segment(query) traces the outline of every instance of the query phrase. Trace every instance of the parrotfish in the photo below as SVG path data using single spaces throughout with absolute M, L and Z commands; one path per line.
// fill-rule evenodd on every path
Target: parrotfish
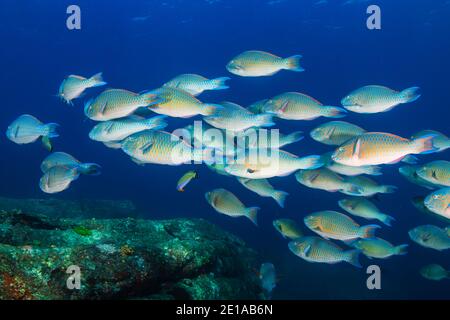
M 434 150 L 433 141 L 434 135 L 424 137 L 413 140 L 406 139 L 389 133 L 373 132 L 369 132 L 353 138 L 343 144 L 333 153 L 332 158 L 335 162 L 351 166 L 377 165 L 382 164 L 390 164 L 399 162 L 406 156 L 410 154 L 415 154 L 428 153 Z
M 289 195 L 287 192 L 276 190 L 274 188 L 269 182 L 268 180 L 264 179 L 250 179 L 238 177 L 238 181 L 246 188 L 250 190 L 263 197 L 270 197 L 274 199 L 280 207 L 284 208 L 285 199 Z
M 98 73 L 89 78 L 86 78 L 81 76 L 75 75 L 70 75 L 64 79 L 60 86 L 58 96 L 62 99 L 69 104 L 73 104 L 71 101 L 81 96 L 85 90 L 89 88 L 102 86 L 108 84 L 102 80 L 102 73 Z
M 17 144 L 27 144 L 35 142 L 40 137 L 44 146 L 48 151 L 52 151 L 52 145 L 49 139 L 54 138 L 60 136 L 56 131 L 59 125 L 55 123 L 44 124 L 39 120 L 33 116 L 26 114 L 19 117 L 8 126 L 6 133 L 7 138 L 13 142 Z
M 314 98 L 298 92 L 287 92 L 274 97 L 268 100 L 265 108 L 266 112 L 273 113 L 279 118 L 289 120 L 312 120 L 320 117 L 339 118 L 344 117 L 346 113 L 346 110 L 339 107 L 331 106 L 325 106 Z
M 403 255 L 407 254 L 408 245 L 404 244 L 396 246 L 393 245 L 389 242 L 383 239 L 379 238 L 370 238 L 368 239 L 359 239 L 351 243 L 351 247 L 352 246 L 362 251 L 363 254 L 370 258 L 379 258 L 384 259 L 390 257 L 394 255 Z
M 375 219 L 380 221 L 386 225 L 391 226 L 393 221 L 396 219 L 391 216 L 381 212 L 379 210 L 370 200 L 363 198 L 346 198 L 337 202 L 342 209 L 355 216 L 358 216 L 367 219 Z
M 226 81 L 230 79 L 229 77 L 223 77 L 212 79 L 208 79 L 202 76 L 195 74 L 182 74 L 172 79 L 163 85 L 165 87 L 170 87 L 180 89 L 194 96 L 196 96 L 207 90 L 222 90 L 230 87 L 226 85 Z
M 217 128 L 228 130 L 232 132 L 240 132 L 253 127 L 269 127 L 274 125 L 272 120 L 273 116 L 272 114 L 254 114 L 243 107 L 234 103 L 228 102 L 222 102 L 221 104 L 222 108 L 217 108 L 215 113 L 204 118 L 204 121 Z
M 304 223 L 310 230 L 327 239 L 346 240 L 350 240 L 360 238 L 372 238 L 376 229 L 381 228 L 377 225 L 371 225 L 361 226 L 349 217 L 339 212 L 327 210 L 313 213 L 304 217 Z
M 91 99 L 85 104 L 84 111 L 85 115 L 89 118 L 96 121 L 106 121 L 126 117 L 136 112 L 139 108 L 148 107 L 161 101 L 154 93 L 150 92 L 139 94 L 129 91 L 121 89 L 109 89 L 101 93 L 95 98 Z
M 349 140 L 366 132 L 363 128 L 347 122 L 341 121 L 332 121 L 324 124 L 320 125 L 311 131 L 310 135 L 314 140 L 322 143 L 328 145 L 338 146 Z
M 412 102 L 416 100 L 420 97 L 419 88 L 417 87 L 411 87 L 399 92 L 383 86 L 373 85 L 369 85 L 358 89 L 352 92 L 341 100 L 342 105 L 348 110 L 359 113 L 376 113 L 388 111 L 400 104 Z
M 408 233 L 411 240 L 424 247 L 434 249 L 440 251 L 445 250 L 450 248 L 450 237 L 445 230 L 433 225 L 421 225 L 409 231 Z
M 260 208 L 256 207 L 252 207 L 248 208 L 244 206 L 242 202 L 232 193 L 225 189 L 221 188 L 219 189 L 215 189 L 205 194 L 205 197 L 208 203 L 218 212 L 227 215 L 231 217 L 239 217 L 244 216 L 251 220 L 257 226 L 257 214 Z
M 309 262 L 333 264 L 341 262 L 347 262 L 356 267 L 361 268 L 361 264 L 359 262 L 359 258 L 360 250 L 345 250 L 332 242 L 315 236 L 307 236 L 290 242 L 288 245 L 290 251 L 299 257 Z
M 301 55 L 296 55 L 285 59 L 267 52 L 252 50 L 254 51 L 246 51 L 233 58 L 226 66 L 227 70 L 233 74 L 245 77 L 251 77 L 270 76 L 282 70 L 289 70 L 299 72 L 305 71 L 300 65 Z
M 294 240 L 298 238 L 303 237 L 303 233 L 298 225 L 294 220 L 290 219 L 284 219 L 286 218 L 282 219 L 278 219 L 273 221 L 273 225 L 276 230 L 285 238 L 289 239 Z

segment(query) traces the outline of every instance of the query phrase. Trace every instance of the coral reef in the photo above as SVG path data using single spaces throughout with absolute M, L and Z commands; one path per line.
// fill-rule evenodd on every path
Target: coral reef
M 261 297 L 261 289 L 255 271 L 258 267 L 256 253 L 250 249 L 238 238 L 203 220 L 192 219 L 148 220 L 131 218 L 121 219 L 81 219 L 49 217 L 43 215 L 29 214 L 23 210 L 0 211 L 0 299 L 257 299 Z M 70 289 L 66 286 L 69 275 L 66 270 L 73 265 L 80 267 L 80 289 Z

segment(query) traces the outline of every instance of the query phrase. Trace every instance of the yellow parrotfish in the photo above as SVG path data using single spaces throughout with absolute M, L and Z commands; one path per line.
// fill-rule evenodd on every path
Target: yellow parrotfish
M 94 87 L 102 86 L 108 84 L 102 80 L 102 73 L 98 73 L 93 76 L 89 78 L 84 77 L 76 75 L 70 75 L 64 79 L 60 86 L 58 96 L 62 99 L 69 104 L 73 104 L 71 101 L 81 96 L 86 89 Z
M 400 104 L 412 102 L 416 100 L 420 97 L 419 88 L 417 87 L 411 87 L 399 92 L 383 86 L 375 85 L 369 85 L 358 89 L 352 92 L 344 98 L 342 99 L 341 103 L 348 110 L 359 113 L 376 113 L 388 111 Z
M 400 161 L 406 156 L 410 154 L 415 154 L 428 153 L 434 150 L 433 141 L 434 135 L 424 137 L 413 140 L 406 139 L 389 133 L 373 132 L 369 132 L 353 138 L 341 145 L 332 155 L 332 160 L 338 163 L 350 166 L 357 166 L 387 164 L 396 163 Z
M 294 240 L 298 238 L 303 237 L 303 233 L 298 225 L 294 220 L 290 219 L 278 219 L 273 221 L 273 225 L 276 230 L 285 238 L 289 239 Z
M 140 163 L 147 163 L 171 165 L 180 165 L 184 163 L 206 161 L 204 162 L 212 161 L 215 153 L 210 149 L 194 148 L 189 144 L 176 135 L 163 131 L 147 130 L 132 135 L 126 138 L 121 144 L 122 150 L 128 155 Z
M 381 212 L 379 210 L 371 201 L 364 198 L 348 198 L 338 201 L 339 206 L 344 210 L 353 215 L 361 217 L 367 219 L 375 219 L 380 221 L 386 225 L 390 227 L 395 219 L 391 216 Z
M 425 198 L 424 203 L 425 207 L 432 212 L 441 216 L 445 218 L 450 219 L 450 187 L 446 187 L 433 192 Z
M 289 120 L 313 120 L 320 117 L 339 118 L 346 116 L 347 111 L 339 107 L 331 106 L 326 106 L 310 96 L 296 92 L 287 92 L 274 97 L 268 100 L 265 108 L 266 112 L 273 113 L 279 118 Z
M 310 135 L 314 140 L 322 143 L 328 145 L 338 146 L 349 140 L 366 132 L 364 129 L 356 125 L 347 122 L 341 121 L 333 121 L 320 125 L 311 131 Z
M 433 225 L 422 225 L 408 231 L 408 234 L 411 240 L 424 247 L 429 248 L 440 251 L 450 249 L 450 237 L 445 230 Z
M 126 117 L 132 114 L 140 108 L 144 107 L 148 107 L 151 105 L 161 101 L 154 93 L 150 92 L 139 94 L 127 90 L 119 89 L 110 89 L 103 92 L 95 98 L 91 99 L 85 104 L 84 111 L 86 116 L 91 119 L 97 121 L 106 121 Z
M 438 281 L 445 279 L 450 279 L 450 271 L 448 271 L 440 265 L 438 264 L 430 264 L 425 266 L 420 269 L 420 274 L 425 278 L 429 280 Z
M 284 207 L 285 200 L 289 193 L 283 191 L 275 190 L 273 186 L 269 182 L 268 180 L 264 179 L 250 179 L 238 177 L 238 181 L 246 188 L 250 190 L 263 197 L 270 197 L 274 199 L 281 208 L 285 208 Z
M 208 203 L 218 212 L 227 215 L 231 217 L 239 217 L 244 216 L 251 220 L 257 226 L 257 214 L 260 208 L 256 207 L 252 207 L 248 208 L 244 206 L 242 202 L 232 193 L 225 189 L 221 188 L 219 189 L 215 189 L 205 194 L 205 197 Z
M 270 76 L 282 70 L 289 70 L 299 72 L 305 71 L 300 65 L 301 55 L 297 55 L 286 58 L 282 58 L 273 54 L 261 51 L 251 50 L 253 51 L 246 51 L 233 58 L 226 66 L 227 70 L 233 74 L 245 77 L 251 77 Z
M 196 171 L 189 171 L 186 173 L 178 180 L 177 185 L 177 190 L 180 192 L 184 192 L 184 189 L 188 183 L 192 180 L 199 177 Z
M 403 255 L 407 254 L 408 245 L 404 244 L 396 246 L 393 245 L 389 242 L 383 239 L 379 238 L 372 238 L 368 239 L 358 239 L 350 244 L 357 249 L 361 250 L 363 254 L 370 258 L 377 258 L 384 259 L 390 257 L 394 255 Z
M 371 225 L 361 226 L 349 217 L 339 212 L 327 210 L 313 213 L 305 217 L 304 220 L 305 225 L 312 231 L 327 239 L 346 240 L 350 240 L 360 238 L 369 238 L 374 237 L 374 231 L 381 226 L 376 225 Z
M 215 104 L 207 104 L 202 102 L 192 95 L 180 89 L 169 87 L 163 87 L 158 89 L 151 91 L 152 94 L 160 98 L 161 101 L 150 106 L 150 109 L 156 113 L 163 114 L 171 117 L 186 118 L 192 117 L 198 115 L 209 116 L 216 113 L 217 109 L 223 107 Z
M 359 262 L 359 258 L 360 250 L 345 250 L 332 242 L 315 236 L 307 236 L 291 241 L 288 245 L 290 251 L 299 257 L 309 262 L 333 264 L 341 262 L 347 262 L 356 267 L 361 268 L 361 264 Z
M 180 89 L 194 96 L 196 96 L 207 90 L 222 90 L 230 87 L 226 85 L 226 81 L 231 79 L 228 77 L 222 77 L 213 79 L 209 79 L 199 75 L 195 74 L 182 74 L 172 79 L 163 85 L 163 87 L 170 87 Z
M 438 187 L 450 187 L 450 162 L 443 160 L 436 160 L 438 161 L 433 161 L 426 164 L 422 166 L 416 170 L 417 175 L 424 180 Z

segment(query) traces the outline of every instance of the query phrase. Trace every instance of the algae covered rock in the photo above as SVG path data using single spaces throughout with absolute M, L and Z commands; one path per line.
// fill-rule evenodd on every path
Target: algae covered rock
M 27 214 L 20 211 L 1 211 L 0 216 L 0 299 L 258 299 L 262 293 L 255 271 L 258 267 L 256 254 L 236 237 L 203 220 L 197 219 L 150 220 L 129 218 L 123 219 L 88 219 L 52 218 L 42 215 Z M 67 285 L 79 279 L 79 289 Z M 72 274 L 71 268 L 80 272 Z

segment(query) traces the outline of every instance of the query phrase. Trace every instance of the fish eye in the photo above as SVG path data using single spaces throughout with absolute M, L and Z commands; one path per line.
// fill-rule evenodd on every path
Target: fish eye
M 344 147 L 340 147 L 338 150 L 339 152 L 343 152 L 344 151 Z

